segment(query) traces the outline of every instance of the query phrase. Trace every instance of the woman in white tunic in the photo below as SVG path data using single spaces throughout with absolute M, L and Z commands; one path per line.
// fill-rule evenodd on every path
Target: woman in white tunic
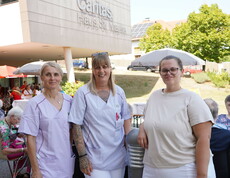
M 78 89 L 74 97 L 72 106 L 70 111 L 69 120 L 70 122 L 74 123 L 73 128 L 73 136 L 77 150 L 79 155 L 80 169 L 84 173 L 86 178 L 123 178 L 126 164 L 126 149 L 124 143 L 124 136 L 130 131 L 130 114 L 124 91 L 118 86 L 114 84 L 112 74 L 111 64 L 109 58 L 108 53 L 105 52 L 101 53 L 96 53 L 92 55 L 92 73 L 91 80 L 89 83 Z
M 49 62 L 44 64 L 41 70 L 41 78 L 43 85 L 44 89 L 43 93 L 36 96 L 29 101 L 23 114 L 21 123 L 18 131 L 27 134 L 28 154 L 30 159 L 32 170 L 32 178 L 53 178 L 57 177 L 66 178 L 72 178 L 74 164 L 74 160 L 71 147 L 70 136 L 70 127 L 68 121 L 68 114 L 71 106 L 72 98 L 65 94 L 59 92 L 60 84 L 63 74 L 61 69 L 59 65 L 53 62 Z
M 167 56 L 160 61 L 159 68 L 159 72 L 162 79 L 166 86 L 166 88 L 155 91 L 150 97 L 147 103 L 145 110 L 144 122 L 140 127 L 138 138 L 138 141 L 141 146 L 145 148 L 143 178 L 156 178 L 160 177 L 169 178 L 214 178 L 215 174 L 210 152 L 210 145 L 211 127 L 213 123 L 213 119 L 210 110 L 200 96 L 193 92 L 181 88 L 180 82 L 183 72 L 183 68 L 181 60 L 174 56 Z

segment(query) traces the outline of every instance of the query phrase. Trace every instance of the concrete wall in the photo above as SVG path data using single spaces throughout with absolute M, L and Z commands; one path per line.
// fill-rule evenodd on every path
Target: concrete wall
M 64 46 L 69 46 L 74 48 L 93 49 L 107 51 L 117 53 L 127 53 L 131 52 L 131 39 L 130 32 L 131 34 L 130 13 L 130 0 L 118 0 L 114 1 L 106 0 L 89 0 L 87 7 L 86 0 L 22 0 L 20 1 L 23 30 L 24 32 L 24 42 L 34 42 Z

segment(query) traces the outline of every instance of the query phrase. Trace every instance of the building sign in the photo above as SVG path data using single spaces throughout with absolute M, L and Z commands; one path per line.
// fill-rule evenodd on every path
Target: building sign
M 120 25 L 119 26 L 114 23 L 113 20 L 113 14 L 110 8 L 109 8 L 95 0 L 75 0 L 77 1 L 77 5 L 80 10 L 80 11 L 77 15 L 77 20 L 78 24 L 83 25 L 93 30 L 100 30 L 104 32 L 109 31 L 114 33 L 123 34 L 127 34 L 126 29 L 124 26 Z
M 112 11 L 110 9 L 96 1 L 90 0 L 77 0 L 77 4 L 80 10 L 87 13 L 91 14 L 95 14 L 108 19 L 108 20 L 112 20 Z

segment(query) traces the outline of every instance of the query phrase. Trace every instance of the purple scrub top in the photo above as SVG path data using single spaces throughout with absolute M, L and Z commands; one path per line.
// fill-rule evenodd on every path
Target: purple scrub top
M 116 85 L 116 93 L 113 97 L 112 91 L 109 97 L 107 103 L 103 101 L 100 97 L 91 93 L 88 88 L 88 84 L 80 87 L 74 97 L 72 106 L 69 117 L 69 122 L 76 123 L 74 124 L 82 125 L 82 130 L 85 143 L 86 147 L 86 151 L 94 169 L 102 170 L 107 171 L 123 168 L 126 166 L 126 160 L 127 156 L 126 151 L 124 144 L 124 121 L 131 118 L 130 114 L 123 89 Z
M 64 99 L 63 104 L 61 110 L 59 110 L 48 101 L 43 94 L 38 95 L 29 100 L 27 104 L 21 120 L 19 128 L 19 132 L 21 132 L 29 135 L 36 136 L 36 154 L 38 161 L 39 167 L 44 178 L 52 178 L 57 177 L 68 178 L 72 178 L 74 167 L 74 158 L 71 147 L 70 138 L 70 126 L 68 122 L 68 115 L 70 110 L 72 99 L 69 95 L 63 94 Z

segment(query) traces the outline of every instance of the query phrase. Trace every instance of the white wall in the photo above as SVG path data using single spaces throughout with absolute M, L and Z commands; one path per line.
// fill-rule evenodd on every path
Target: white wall
M 20 12 L 19 3 L 11 3 L 13 4 L 5 5 L 1 6 L 0 15 L 0 22 L 1 26 L 0 33 L 0 46 L 6 46 L 8 45 L 21 43 L 23 42 L 22 33 L 21 21 Z M 5 35 L 8 34 L 10 35 Z

